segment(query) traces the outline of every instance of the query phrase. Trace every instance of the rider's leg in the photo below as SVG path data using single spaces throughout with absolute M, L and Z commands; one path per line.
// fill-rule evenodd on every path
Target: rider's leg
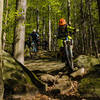
M 62 59 L 63 53 L 63 40 L 62 39 L 58 39 L 57 42 L 59 49 L 59 57 L 62 61 L 63 63 L 63 57 Z
M 34 50 L 35 56 L 37 56 L 38 48 L 37 47 L 37 43 L 35 42 L 34 46 Z
M 64 47 L 61 47 L 61 52 L 60 50 L 61 54 L 61 58 L 62 62 L 65 62 L 65 52 Z

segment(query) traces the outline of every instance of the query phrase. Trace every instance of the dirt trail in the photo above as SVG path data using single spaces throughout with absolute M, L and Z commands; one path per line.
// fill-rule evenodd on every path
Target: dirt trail
M 48 85 L 46 86 L 48 86 L 46 95 L 47 95 L 49 99 L 46 99 L 47 100 L 63 100 L 65 98 L 68 98 L 68 96 L 72 96 L 72 99 L 74 94 L 74 97 L 77 93 L 77 89 L 78 83 L 75 81 L 71 81 L 69 77 L 67 75 L 63 74 L 64 69 L 66 69 L 65 64 L 66 63 L 63 63 L 59 60 L 58 62 L 55 56 L 51 56 L 53 55 L 49 52 L 45 51 L 41 51 L 36 55 L 38 56 L 34 56 L 32 59 L 28 58 L 27 59 L 25 62 L 25 66 L 31 71 L 35 73 L 39 78 L 40 79 Z M 50 99 L 50 96 L 57 99 Z M 60 98 L 59 96 L 60 94 Z M 69 100 L 71 100 L 70 98 Z M 65 94 L 65 97 L 64 96 Z
M 31 58 L 28 58 L 25 62 L 25 67 L 26 65 L 28 69 L 32 71 L 35 70 L 44 71 L 48 73 L 52 71 L 58 70 L 66 66 L 65 65 L 65 64 L 60 61 L 57 61 L 56 57 L 52 57 L 50 53 L 46 51 L 41 51 L 36 55 L 38 56 L 34 56 L 31 60 Z

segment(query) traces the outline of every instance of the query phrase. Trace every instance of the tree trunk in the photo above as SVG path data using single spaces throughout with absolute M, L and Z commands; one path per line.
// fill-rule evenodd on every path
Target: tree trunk
M 24 64 L 24 47 L 25 33 L 25 24 L 26 10 L 26 0 L 17 0 L 16 3 L 16 8 L 19 12 L 19 15 L 21 16 L 16 16 L 16 25 L 14 39 L 15 40 L 14 43 L 14 55 L 15 59 L 19 61 L 20 63 Z
M 74 27 L 76 27 L 76 20 L 77 22 L 76 18 L 77 14 L 76 13 L 76 9 L 77 5 L 76 4 L 77 0 L 74 0 L 74 3 L 75 1 L 73 8 L 74 6 L 74 20 L 73 24 L 74 22 Z
M 7 11 L 6 9 L 6 14 L 5 21 L 6 19 L 5 23 L 5 26 L 7 26 L 7 22 L 8 12 L 8 0 L 6 0 L 6 5 Z M 8 33 L 4 32 L 3 35 L 3 44 L 2 48 L 4 51 L 6 40 L 6 34 Z
M 39 32 L 39 11 L 37 7 L 36 11 L 37 19 L 36 17 L 37 23 L 37 32 Z
M 99 24 L 100 22 L 100 0 L 97 0 L 98 9 L 99 15 Z
M 47 40 L 46 39 L 45 28 L 45 18 L 43 16 L 43 41 Z
M 2 39 L 1 41 L 2 33 L 2 23 L 3 9 L 3 0 L 0 0 L 0 100 L 3 100 L 4 87 L 3 80 L 3 76 L 2 69 L 3 71 L 2 67 L 3 69 L 2 64 Z
M 76 33 L 78 34 L 74 34 L 74 38 L 75 36 L 74 41 L 74 50 L 76 53 L 76 55 L 79 51 L 78 47 L 79 49 L 78 45 L 78 38 L 79 32 Z M 74 2 L 74 7 L 73 5 L 74 9 L 74 26 L 76 29 L 76 24 L 77 18 L 76 20 L 77 16 L 76 9 L 77 5 L 75 4 L 77 4 L 77 0 L 72 1 Z
M 51 20 L 50 16 L 51 8 L 49 4 L 49 10 L 48 8 L 49 12 L 49 51 L 51 51 Z
M 94 39 L 94 44 L 95 48 L 94 46 L 95 57 L 99 58 L 97 57 L 99 57 L 98 53 L 99 55 L 98 49 L 98 45 L 95 34 L 94 33 L 94 37 L 95 41 Z
M 92 56 L 93 52 L 93 49 L 94 39 L 93 26 L 93 19 L 91 13 L 92 9 L 91 11 L 91 0 L 89 0 L 88 8 L 89 10 L 89 25 L 90 37 L 89 35 L 90 41 L 90 51 L 91 49 L 90 53 Z
M 81 43 L 82 47 L 82 53 L 85 53 L 85 33 L 86 35 L 85 28 L 85 22 L 83 9 L 83 0 L 81 0 L 81 5 L 80 3 L 81 9 L 80 8 L 81 18 L 81 31 L 82 29 L 81 33 L 82 39 L 82 45 Z
M 55 14 L 55 18 L 54 23 L 55 21 L 54 28 L 54 32 L 53 36 L 54 34 L 53 39 L 53 43 L 52 41 L 53 46 L 53 50 L 56 51 L 57 45 L 57 40 L 56 36 L 57 26 L 56 21 L 57 23 L 57 14 Z
M 92 1 L 90 0 L 89 3 L 89 12 L 90 24 L 90 29 L 91 35 L 90 33 L 91 37 L 90 35 L 91 39 L 91 42 L 92 52 L 97 58 L 98 56 L 98 48 L 97 48 L 95 36 L 94 31 L 94 26 L 92 25 L 94 25 L 93 21 L 94 23 L 93 18 L 91 14 L 92 10 L 91 5 Z
M 68 22 L 67 20 L 68 24 L 71 24 L 71 20 L 70 13 L 70 2 L 72 1 L 68 0 L 67 0 L 67 4 L 68 14 Z

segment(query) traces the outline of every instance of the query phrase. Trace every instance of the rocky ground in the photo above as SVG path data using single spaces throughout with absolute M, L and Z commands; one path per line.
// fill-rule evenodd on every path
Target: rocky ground
M 65 63 L 63 63 L 59 60 L 56 59 L 56 55 L 55 57 L 50 54 L 52 53 L 45 51 L 41 51 L 36 55 L 38 56 L 33 56 L 33 58 L 27 58 L 27 60 L 25 62 L 25 67 L 26 65 L 28 69 L 37 75 L 39 79 L 43 81 L 46 84 L 47 88 L 46 86 L 46 91 L 43 93 L 42 91 L 41 93 L 36 95 L 33 97 L 32 96 L 33 100 L 62 100 L 66 99 L 73 100 L 71 99 L 75 100 L 79 99 L 79 94 L 77 90 L 78 86 L 78 82 L 76 81 L 72 81 L 67 74 L 68 72 L 67 68 L 65 67 Z
M 50 52 L 45 51 L 41 51 L 36 55 L 38 56 L 33 56 L 33 58 L 31 58 L 28 56 L 26 57 L 25 62 L 25 67 L 27 68 L 41 80 L 45 86 L 46 86 L 45 91 L 39 91 L 38 88 L 37 88 L 32 85 L 26 84 L 27 86 L 25 87 L 27 91 L 27 93 L 23 93 L 23 91 L 18 93 L 18 92 L 16 94 L 16 91 L 21 91 L 20 90 L 20 89 L 18 90 L 18 87 L 21 88 L 22 87 L 18 85 L 17 88 L 16 87 L 14 88 L 15 92 L 15 93 L 12 95 L 8 96 L 5 100 L 98 100 L 100 99 L 99 96 L 100 94 L 99 90 L 100 86 L 99 75 L 99 65 L 96 64 L 99 64 L 99 60 L 93 57 L 90 57 L 83 55 L 80 56 L 76 59 L 74 61 L 77 71 L 76 69 L 74 73 L 68 74 L 68 68 L 64 66 L 66 65 L 60 61 L 56 59 L 56 54 L 54 54 Z M 92 72 L 95 73 L 94 79 L 93 76 Z M 94 85 L 93 81 L 95 78 L 95 85 Z M 96 65 L 98 67 L 92 67 Z M 24 79 L 25 81 L 25 77 L 21 79 Z M 98 73 L 95 72 L 97 72 L 98 69 Z

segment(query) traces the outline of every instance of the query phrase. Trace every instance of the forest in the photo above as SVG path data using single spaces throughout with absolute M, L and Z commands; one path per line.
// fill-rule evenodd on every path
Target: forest
M 100 100 L 100 42 L 100 0 L 0 0 L 0 100 Z M 65 45 L 63 50 L 59 48 L 58 38 L 57 36 L 60 20 L 61 18 L 66 20 L 67 26 L 73 27 L 75 30 L 73 36 L 72 35 L 73 41 L 73 56 L 71 59 L 71 54 L 68 55 L 67 53 L 66 48 L 69 48 Z M 30 46 L 26 43 L 29 43 L 29 35 L 35 30 L 39 35 L 39 45 L 37 45 L 37 52 L 33 51 L 32 47 L 28 47 Z M 68 63 L 68 56 L 71 60 L 71 66 L 73 65 L 75 68 L 73 72 L 69 72 L 70 63 Z M 63 42 L 64 44 L 64 39 Z

